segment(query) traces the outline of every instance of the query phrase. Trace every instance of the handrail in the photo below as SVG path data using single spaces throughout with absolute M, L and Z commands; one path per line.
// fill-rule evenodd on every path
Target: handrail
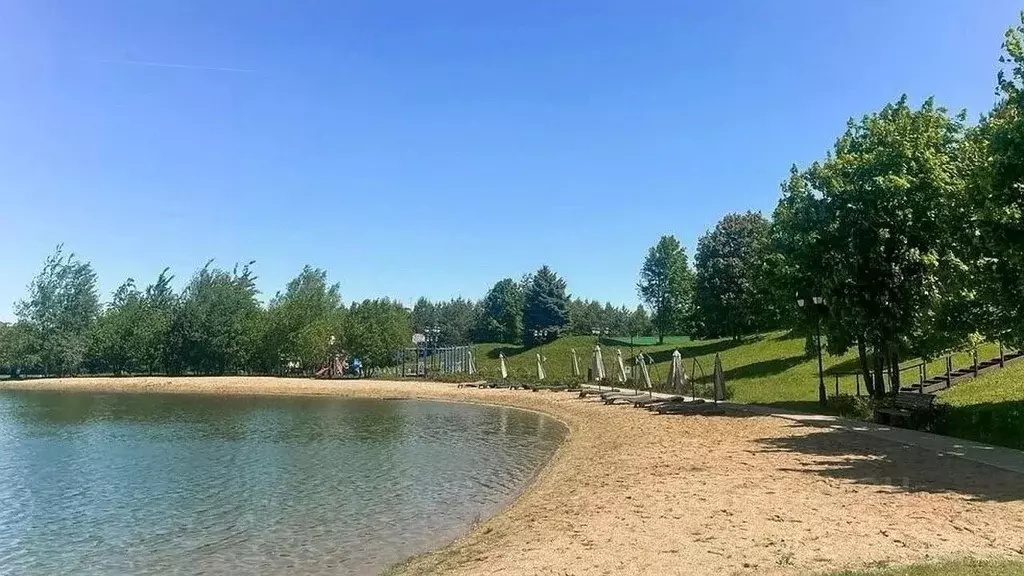
M 706 380 L 707 376 L 701 364 L 695 355 L 692 359 L 693 361 L 691 367 L 691 390 L 693 398 L 697 398 L 696 389 L 697 378 L 695 373 L 699 367 L 701 374 L 701 381 Z

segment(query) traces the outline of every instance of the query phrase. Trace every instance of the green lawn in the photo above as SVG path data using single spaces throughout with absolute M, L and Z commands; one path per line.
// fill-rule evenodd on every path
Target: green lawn
M 1024 563 L 1005 561 L 992 561 L 965 560 L 952 562 L 909 565 L 903 566 L 829 573 L 829 576 L 1015 576 L 1024 575 Z
M 688 374 L 706 383 L 712 369 L 715 353 L 720 355 L 733 400 L 812 412 L 822 411 L 817 402 L 817 361 L 804 356 L 804 339 L 786 332 L 774 332 L 736 342 L 728 339 L 697 341 L 681 338 L 666 339 L 666 344 L 635 345 L 631 347 L 620 339 L 602 339 L 600 343 L 609 378 L 616 376 L 616 351 L 621 351 L 627 364 L 633 352 L 645 351 L 657 361 L 649 370 L 656 386 L 664 382 L 673 349 L 680 350 Z M 1024 359 L 1001 370 L 991 370 L 975 380 L 963 381 L 940 395 L 940 404 L 947 404 L 933 429 L 948 435 L 1024 449 Z M 504 351 L 512 380 L 536 381 L 536 353 L 546 357 L 547 382 L 582 381 L 571 377 L 571 349 L 577 350 L 581 370 L 585 376 L 597 338 L 574 336 L 561 338 L 549 344 L 533 348 L 495 344 L 477 345 L 477 362 L 481 375 L 490 379 L 499 379 L 498 353 Z M 856 393 L 856 378 L 848 373 L 857 371 L 857 361 L 853 353 L 844 356 L 824 358 L 826 386 L 830 397 L 835 394 L 837 379 L 840 393 L 852 395 Z M 986 344 L 979 347 L 979 358 L 984 360 L 998 355 L 998 345 Z M 932 375 L 945 372 L 945 359 L 941 358 L 928 363 L 926 374 Z M 954 354 L 954 368 L 969 366 L 973 360 L 970 352 Z M 903 373 L 904 383 L 919 378 L 917 369 Z M 826 411 L 849 409 L 831 405 Z M 904 366 L 916 364 L 918 360 L 908 360 Z
M 659 338 L 656 336 L 639 336 L 635 337 L 625 336 L 614 336 L 603 339 L 611 344 L 626 346 L 632 345 L 635 346 L 651 346 L 659 344 Z M 690 336 L 665 336 L 663 344 L 676 345 L 691 341 Z
M 1020 449 L 1024 449 L 1024 360 L 1016 360 L 1001 370 L 992 370 L 973 380 L 969 380 L 939 394 L 940 401 L 949 406 L 942 432 L 951 435 Z
M 817 358 L 805 358 L 804 353 L 804 338 L 785 332 L 774 332 L 737 342 L 727 339 L 697 341 L 679 337 L 666 339 L 666 344 L 634 345 L 633 351 L 643 351 L 654 357 L 656 363 L 650 370 L 652 379 L 662 383 L 666 377 L 672 350 L 679 349 L 684 358 L 684 365 L 688 374 L 707 379 L 711 372 L 716 352 L 721 355 L 727 382 L 735 401 L 768 404 L 797 409 L 817 411 Z M 545 367 L 549 381 L 571 382 L 571 348 L 577 351 L 581 370 L 585 376 L 597 338 L 590 336 L 569 336 L 535 348 L 497 344 L 482 344 L 477 346 L 477 364 L 483 377 L 495 379 L 499 377 L 498 353 L 504 351 L 512 380 L 534 380 L 536 373 L 536 354 L 541 353 L 547 360 Z M 856 356 L 852 353 L 839 357 L 824 356 L 826 386 L 830 396 L 835 393 L 837 373 L 840 393 L 856 394 L 856 378 L 848 373 L 857 371 Z M 631 356 L 628 339 L 608 338 L 600 341 L 608 375 L 614 378 L 616 350 L 620 350 L 627 361 Z M 978 349 L 981 360 L 997 355 L 999 349 L 994 345 L 983 345 Z M 927 373 L 933 375 L 944 371 L 944 358 L 929 362 Z M 954 356 L 954 367 L 968 366 L 971 362 L 971 353 L 961 353 Z M 904 382 L 918 379 L 917 369 L 903 373 Z M 916 360 L 908 360 L 905 365 L 914 364 Z
M 786 332 L 774 332 L 736 342 L 728 339 L 700 341 L 678 338 L 667 339 L 666 344 L 634 345 L 633 352 L 645 351 L 657 361 L 649 370 L 656 385 L 664 383 L 673 349 L 680 349 L 687 373 L 704 382 L 708 380 L 716 353 L 721 355 L 727 383 L 734 400 L 810 412 L 823 411 L 817 402 L 817 361 L 804 356 L 804 339 Z M 932 430 L 953 436 L 1024 449 L 1024 359 L 1001 370 L 991 370 L 975 380 L 966 380 L 940 395 L 940 404 L 946 404 Z M 536 354 L 541 353 L 546 359 L 547 382 L 582 381 L 571 377 L 571 349 L 577 350 L 581 370 L 585 376 L 597 340 L 593 337 L 574 336 L 561 338 L 544 346 L 533 348 L 495 344 L 477 345 L 477 361 L 482 377 L 499 379 L 498 354 L 504 351 L 512 380 L 534 381 L 536 377 Z M 851 353 L 841 357 L 824 357 L 826 386 L 830 397 L 835 393 L 837 374 L 840 393 L 856 394 L 856 378 L 847 374 L 858 370 L 855 355 Z M 616 350 L 620 350 L 626 362 L 632 356 L 631 347 L 620 339 L 604 339 L 600 343 L 608 376 L 614 379 Z M 998 345 L 985 344 L 979 347 L 979 357 L 983 360 L 998 356 Z M 953 355 L 954 368 L 970 366 L 973 355 L 965 352 Z M 945 358 L 928 363 L 927 375 L 945 372 Z M 830 406 L 825 411 L 853 416 L 858 415 L 851 406 Z M 919 378 L 917 369 L 903 373 L 904 383 Z M 918 360 L 908 360 L 904 366 L 916 364 Z M 862 417 L 871 413 L 860 411 Z

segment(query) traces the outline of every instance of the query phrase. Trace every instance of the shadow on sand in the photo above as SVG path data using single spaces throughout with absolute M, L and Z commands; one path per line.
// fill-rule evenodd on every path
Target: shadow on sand
M 786 470 L 828 478 L 849 481 L 863 485 L 872 485 L 909 492 L 954 493 L 981 500 L 1004 501 L 1024 501 L 1024 478 L 1015 473 L 950 456 L 941 456 L 928 450 L 873 438 L 856 432 L 822 428 L 794 423 L 796 427 L 806 428 L 807 434 L 759 439 L 763 452 L 790 452 L 808 456 L 801 467 Z

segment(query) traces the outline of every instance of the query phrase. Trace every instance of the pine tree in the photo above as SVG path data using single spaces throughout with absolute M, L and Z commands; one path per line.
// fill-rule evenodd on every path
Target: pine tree
M 525 294 L 523 323 L 524 329 L 524 342 L 529 346 L 556 339 L 568 323 L 568 299 L 565 282 L 545 264 L 529 280 Z

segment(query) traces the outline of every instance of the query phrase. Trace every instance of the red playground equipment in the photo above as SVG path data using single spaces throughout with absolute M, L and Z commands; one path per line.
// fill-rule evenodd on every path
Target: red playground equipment
M 340 378 L 346 373 L 348 362 L 347 356 L 341 355 L 336 355 L 318 368 L 315 373 L 315 378 L 328 379 Z

